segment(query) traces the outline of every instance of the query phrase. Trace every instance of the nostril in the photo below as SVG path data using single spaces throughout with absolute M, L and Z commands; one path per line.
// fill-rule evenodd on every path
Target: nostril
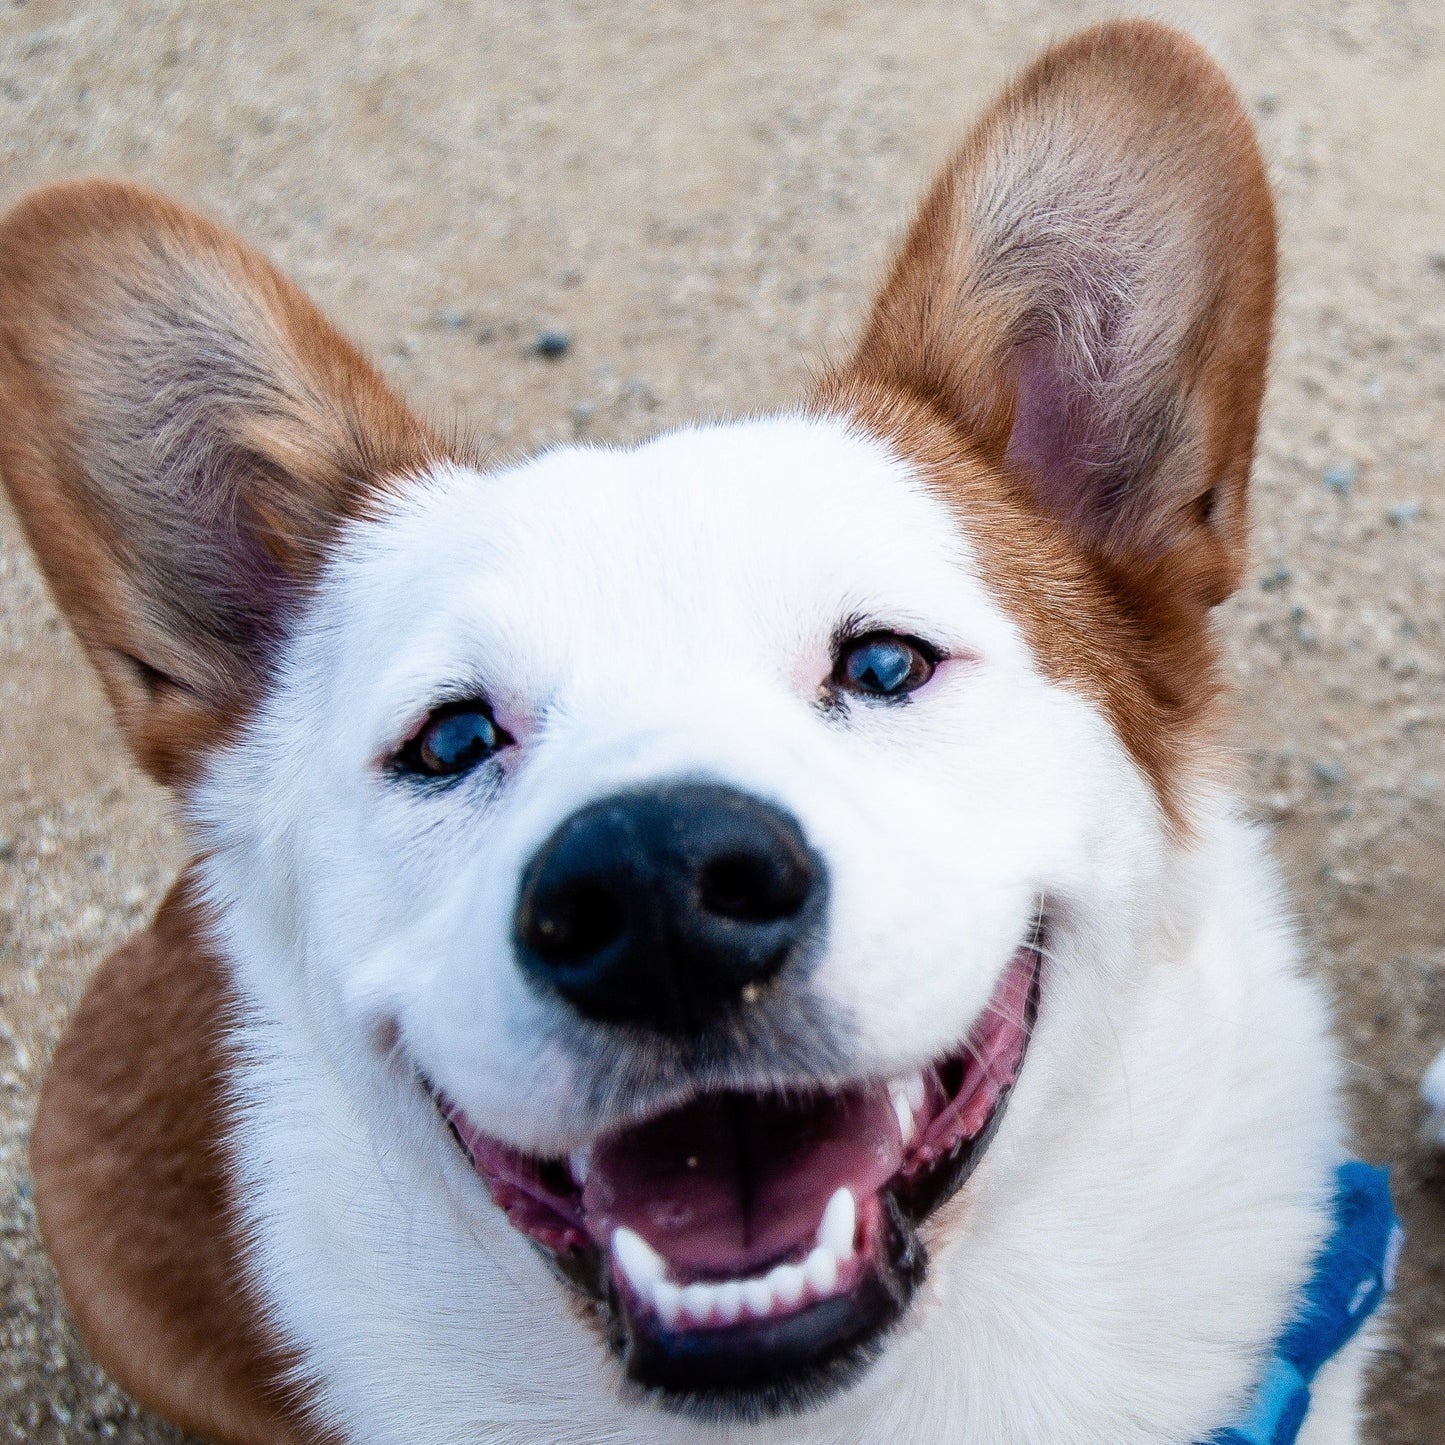
M 807 896 L 809 880 L 800 870 L 779 865 L 779 861 L 759 854 L 735 853 L 715 858 L 703 866 L 698 877 L 698 901 L 702 909 L 711 915 L 742 923 L 771 923 L 790 917 L 798 912 Z
M 535 953 L 546 962 L 564 965 L 583 962 L 602 952 L 626 931 L 626 917 L 615 895 L 604 885 L 589 880 L 578 880 L 535 909 L 526 941 Z

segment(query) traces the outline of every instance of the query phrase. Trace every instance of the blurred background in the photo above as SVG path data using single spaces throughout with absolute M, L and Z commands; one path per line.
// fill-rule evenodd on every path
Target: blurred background
M 561 439 L 627 440 L 689 418 L 773 407 L 799 395 L 818 360 L 842 348 L 923 183 L 994 87 L 1047 42 L 1121 7 L 1031 0 L 771 0 L 590 4 L 572 0 L 230 0 L 227 4 L 0 0 L 0 205 L 45 179 L 94 171 L 140 177 L 228 223 L 277 259 L 424 409 L 467 425 L 501 456 Z M 1280 202 L 1284 288 L 1256 480 L 1254 567 L 1223 620 L 1239 688 L 1238 755 L 1246 798 L 1275 828 L 1313 956 L 1336 993 L 1363 1155 L 1390 1163 L 1410 1235 L 1392 1333 L 1374 1387 L 1372 1442 L 1411 1445 L 1445 1439 L 1445 1180 L 1415 1144 L 1414 1078 L 1445 1037 L 1445 13 L 1438 0 L 1216 0 L 1178 13 L 1228 64 L 1258 122 Z M 128 766 L 97 687 L 51 606 L 9 514 L 0 503 L 0 1440 L 177 1442 L 176 1432 L 141 1416 L 87 1359 L 35 1240 L 25 1150 L 35 1092 L 63 1022 L 96 962 L 147 919 L 184 856 L 165 797 Z

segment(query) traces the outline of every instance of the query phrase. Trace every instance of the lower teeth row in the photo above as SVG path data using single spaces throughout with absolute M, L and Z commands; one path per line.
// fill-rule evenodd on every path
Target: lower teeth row
M 853 1194 L 845 1187 L 836 1191 L 825 1209 L 814 1247 L 801 1263 L 776 1265 L 764 1275 L 748 1278 L 680 1285 L 666 1278 L 666 1262 L 638 1233 L 623 1226 L 612 1232 L 611 1253 L 615 1271 L 625 1279 L 639 1299 L 652 1307 L 663 1324 L 671 1328 L 682 1322 L 690 1325 L 733 1324 L 745 1317 L 760 1319 L 794 1310 L 807 1297 L 823 1299 L 837 1291 L 840 1267 L 854 1256 L 857 1213 Z

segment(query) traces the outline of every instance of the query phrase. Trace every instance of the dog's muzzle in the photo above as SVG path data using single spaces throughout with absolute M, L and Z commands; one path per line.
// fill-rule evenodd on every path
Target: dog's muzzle
M 673 1409 L 751 1417 L 805 1406 L 852 1379 L 875 1355 L 922 1279 L 926 1256 L 916 1228 L 970 1173 L 994 1133 L 1023 1058 L 1037 1003 L 1042 925 L 1037 920 L 1005 970 L 987 1007 L 958 1051 L 904 1078 L 766 1092 L 702 1090 L 679 1106 L 601 1135 L 563 1160 L 529 1156 L 480 1131 L 440 1090 L 430 1090 L 453 1134 L 513 1226 L 539 1246 L 558 1272 L 594 1302 L 630 1379 Z M 585 807 L 558 828 L 524 872 L 515 922 L 517 953 L 527 978 L 590 1021 L 617 1028 L 619 1048 L 705 1037 L 710 1026 L 806 969 L 826 916 L 827 873 L 794 820 L 771 804 L 717 784 L 682 783 L 617 795 Z

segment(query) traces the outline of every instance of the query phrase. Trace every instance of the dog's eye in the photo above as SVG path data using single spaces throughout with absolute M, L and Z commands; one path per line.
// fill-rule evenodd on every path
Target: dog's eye
M 458 775 L 484 761 L 513 740 L 495 723 L 487 706 L 481 702 L 472 700 L 448 704 L 434 711 L 419 732 L 402 747 L 395 760 L 399 770 L 434 777 Z
M 839 656 L 835 672 L 836 683 L 852 692 L 888 698 L 900 697 L 917 689 L 929 680 L 936 666 L 937 654 L 926 644 L 917 639 L 888 633 L 872 633 L 846 643 Z

